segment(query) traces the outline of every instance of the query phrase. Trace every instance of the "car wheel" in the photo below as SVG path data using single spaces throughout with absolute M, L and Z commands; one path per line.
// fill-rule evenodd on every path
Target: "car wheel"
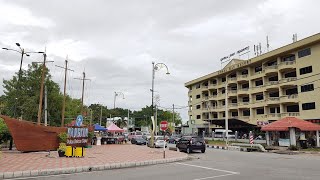
M 205 149 L 204 149 L 200 151 L 202 152 L 200 153 L 205 153 Z
M 188 147 L 187 146 L 187 150 L 186 150 L 189 155 L 191 152 L 190 148 Z

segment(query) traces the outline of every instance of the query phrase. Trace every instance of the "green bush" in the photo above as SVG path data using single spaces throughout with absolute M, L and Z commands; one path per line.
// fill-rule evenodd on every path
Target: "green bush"
M 297 146 L 293 145 L 290 145 L 288 149 L 291 150 L 296 151 L 294 150 L 298 150 Z
M 60 133 L 58 134 L 58 138 L 60 143 L 66 143 L 67 141 L 67 133 L 65 132 Z
M 60 150 L 64 152 L 66 151 L 66 144 L 64 143 L 60 143 L 59 146 L 58 150 Z

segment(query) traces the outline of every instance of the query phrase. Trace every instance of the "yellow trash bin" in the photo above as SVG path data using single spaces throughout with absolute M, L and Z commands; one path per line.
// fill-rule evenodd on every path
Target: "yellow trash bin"
M 85 148 L 83 147 L 76 147 L 75 149 L 74 156 L 77 157 L 84 157 L 85 155 Z
M 68 157 L 72 157 L 74 155 L 74 151 L 72 146 L 66 146 L 65 156 Z

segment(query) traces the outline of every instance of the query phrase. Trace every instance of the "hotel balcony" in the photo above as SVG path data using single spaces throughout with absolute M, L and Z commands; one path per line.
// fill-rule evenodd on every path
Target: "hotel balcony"
M 265 115 L 268 120 L 279 120 L 281 118 L 281 114 L 279 113 L 270 113 Z
M 296 84 L 297 77 L 290 77 L 288 78 L 284 78 L 280 80 L 280 85 L 281 87 L 288 86 L 295 86 Z
M 239 102 L 238 104 L 238 108 L 247 108 L 250 103 L 251 102 Z
M 204 101 L 208 101 L 209 100 L 209 96 L 205 96 L 201 99 Z
M 246 75 L 239 75 L 237 79 L 238 82 L 244 81 L 248 81 L 248 74 L 244 74 Z
M 272 65 L 274 66 L 266 66 L 264 67 L 265 73 L 266 75 L 272 73 L 278 72 L 278 66 L 276 65 Z
M 222 82 L 218 84 L 217 88 L 221 88 L 226 86 L 226 81 L 224 82 Z
M 231 109 L 237 109 L 238 105 L 238 103 L 230 103 L 229 105 L 228 103 L 228 108 Z
M 283 103 L 298 103 L 299 102 L 298 98 L 298 94 L 293 94 L 291 95 L 285 95 L 280 97 L 280 102 Z
M 263 114 L 257 114 L 255 115 L 254 115 L 253 119 L 254 119 L 258 121 L 264 121 L 266 118 L 267 117 Z
M 242 88 L 238 89 L 238 93 L 237 91 L 238 95 L 245 94 L 243 95 L 249 94 L 249 88 Z
M 268 105 L 275 104 L 279 104 L 280 102 L 280 97 L 269 97 L 266 101 L 266 102 Z
M 290 69 L 294 69 L 295 67 L 295 65 L 296 61 L 286 61 L 284 62 L 280 62 L 279 66 L 278 64 L 278 69 L 281 70 Z
M 208 89 L 217 89 L 217 84 L 210 84 L 208 87 Z
M 258 107 L 265 106 L 265 100 L 264 99 L 262 100 L 258 100 L 254 101 L 252 105 L 255 107 Z
M 229 90 L 228 92 L 228 96 L 237 96 L 237 90 Z
M 238 119 L 242 121 L 246 122 L 250 121 L 250 116 L 238 116 Z
M 228 78 L 228 82 L 229 84 L 232 83 L 237 83 L 237 77 L 231 77 L 233 78 Z
M 262 85 L 260 86 L 252 87 L 250 93 L 253 94 L 257 93 L 265 91 L 264 90 L 264 86 Z
M 281 113 L 281 118 L 288 117 L 296 117 L 300 116 L 300 113 L 298 112 L 283 112 L 285 113 Z
M 263 77 L 265 73 L 263 72 L 265 72 L 263 69 L 262 71 L 256 72 L 249 78 L 254 79 L 255 79 Z
M 217 97 L 219 96 L 215 95 L 211 95 L 210 97 L 209 95 L 209 100 L 217 100 Z
M 265 83 L 266 90 L 273 89 L 279 89 L 279 85 L 278 87 L 279 81 L 269 81 Z

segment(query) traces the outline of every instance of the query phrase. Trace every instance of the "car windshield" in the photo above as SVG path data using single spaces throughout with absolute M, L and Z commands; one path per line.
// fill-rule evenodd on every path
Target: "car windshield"
M 141 141 L 145 139 L 141 138 L 136 138 L 136 140 L 137 140 Z
M 136 135 L 142 135 L 142 133 L 140 132 L 136 132 Z

